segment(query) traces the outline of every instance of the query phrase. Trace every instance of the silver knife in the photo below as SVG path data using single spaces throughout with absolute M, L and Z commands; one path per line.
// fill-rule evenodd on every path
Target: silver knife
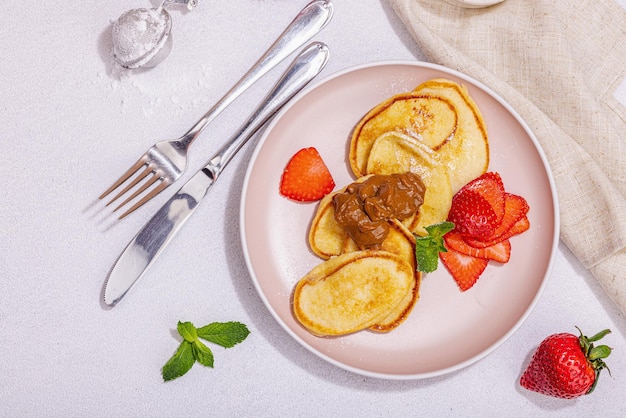
M 152 264 L 195 210 L 228 163 L 241 147 L 286 103 L 307 85 L 312 79 L 318 75 L 327 63 L 329 54 L 328 47 L 321 42 L 313 42 L 299 54 L 252 115 L 212 158 L 209 162 L 185 183 L 181 189 L 164 204 L 131 241 L 115 263 L 106 280 L 104 291 L 104 303 L 110 306 L 116 305 Z

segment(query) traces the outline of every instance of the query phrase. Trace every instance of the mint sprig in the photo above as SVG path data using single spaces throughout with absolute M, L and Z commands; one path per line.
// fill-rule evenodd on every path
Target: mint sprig
M 444 235 L 449 232 L 455 227 L 454 223 L 447 221 L 439 223 L 425 227 L 428 235 L 424 236 L 415 235 L 416 241 L 416 247 L 415 252 L 418 271 L 428 273 L 435 271 L 438 267 L 439 252 L 447 252 L 444 242 Z
M 243 341 L 248 336 L 250 332 L 244 324 L 237 322 L 214 322 L 200 328 L 196 328 L 191 322 L 182 322 L 178 321 L 177 330 L 183 340 L 175 353 L 162 368 L 162 374 L 164 381 L 169 381 L 182 376 L 190 370 L 196 361 L 204 366 L 213 368 L 214 362 L 214 357 L 211 349 L 204 344 L 199 338 L 219 345 L 225 348 L 230 348 Z

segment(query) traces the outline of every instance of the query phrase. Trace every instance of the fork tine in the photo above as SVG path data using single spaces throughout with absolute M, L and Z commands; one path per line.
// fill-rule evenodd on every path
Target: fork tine
M 142 157 L 117 180 L 112 186 L 99 196 L 99 199 L 103 199 L 105 197 L 118 187 L 132 176 L 136 172 L 146 163 L 145 159 Z
M 140 207 L 150 199 L 155 196 L 171 184 L 165 179 L 161 179 L 161 183 L 137 202 L 129 209 L 121 215 L 118 219 L 122 219 Z
M 118 210 L 125 205 L 138 196 L 161 178 L 157 173 L 155 173 L 135 191 L 114 209 L 113 212 Z
M 108 203 L 105 205 L 108 206 L 119 198 L 125 194 L 135 186 L 142 180 L 148 176 L 153 170 L 148 164 L 145 169 L 137 176 L 122 190 Z M 128 198 L 123 204 L 118 206 L 118 208 L 129 200 Z M 139 193 L 135 193 L 132 197 L 134 197 Z

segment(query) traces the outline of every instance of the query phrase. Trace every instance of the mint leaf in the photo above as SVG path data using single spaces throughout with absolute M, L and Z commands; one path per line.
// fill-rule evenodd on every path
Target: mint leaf
M 250 333 L 246 325 L 236 322 L 231 322 L 221 323 L 215 322 L 198 329 L 190 322 L 183 322 L 179 321 L 177 325 L 177 329 L 183 340 L 175 353 L 162 368 L 162 374 L 164 381 L 168 381 L 180 377 L 190 370 L 196 361 L 205 366 L 213 368 L 214 358 L 212 351 L 203 343 L 197 338 L 200 337 L 223 347 L 229 348 L 243 341 Z
M 183 323 L 179 321 L 177 327 L 178 333 L 187 341 L 191 343 L 197 340 L 197 330 L 191 322 L 185 322 Z
M 195 361 L 191 342 L 184 340 L 179 346 L 176 352 L 162 368 L 162 374 L 164 381 L 172 380 L 181 376 L 191 369 Z
M 424 236 L 415 235 L 416 241 L 416 249 L 415 249 L 418 271 L 428 273 L 435 271 L 438 267 L 439 252 L 447 252 L 443 239 L 444 235 L 454 229 L 454 223 L 447 221 L 425 227 L 428 235 Z
M 197 335 L 201 338 L 219 345 L 226 348 L 229 348 L 243 341 L 248 336 L 250 332 L 246 326 L 238 322 L 227 322 L 223 323 L 215 322 L 202 327 L 197 330 Z
M 193 344 L 193 349 L 194 357 L 196 361 L 205 366 L 213 368 L 213 364 L 214 360 L 213 354 L 211 350 L 199 340 L 196 340 Z

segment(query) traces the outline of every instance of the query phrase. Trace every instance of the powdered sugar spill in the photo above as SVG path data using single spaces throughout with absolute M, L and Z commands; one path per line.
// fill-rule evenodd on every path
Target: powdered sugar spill
M 149 118 L 165 113 L 175 118 L 189 114 L 199 116 L 212 106 L 224 86 L 215 87 L 211 80 L 218 69 L 206 64 L 197 64 L 189 68 L 182 74 L 176 66 L 164 66 L 154 72 L 144 73 L 124 68 L 115 63 L 109 63 L 106 71 L 99 72 L 94 82 L 100 85 L 106 100 L 119 100 L 120 106 L 119 110 L 122 114 L 140 109 L 144 117 Z M 168 83 L 163 83 L 164 78 Z

